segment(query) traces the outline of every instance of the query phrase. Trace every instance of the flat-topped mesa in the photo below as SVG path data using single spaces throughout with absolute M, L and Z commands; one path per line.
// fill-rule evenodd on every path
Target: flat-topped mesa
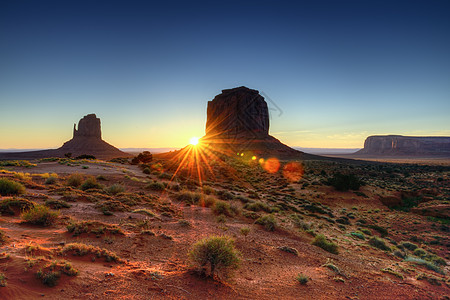
M 101 122 L 99 118 L 97 118 L 95 114 L 88 114 L 81 119 L 78 124 L 78 129 L 77 131 L 76 126 L 74 123 L 73 136 L 74 138 L 79 137 L 91 137 L 101 139 Z
M 261 138 L 268 137 L 269 127 L 269 113 L 267 104 L 264 99 L 257 90 L 250 89 L 244 86 L 236 88 L 222 90 L 222 93 L 216 96 L 213 100 L 208 102 L 207 113 L 207 119 L 205 132 L 207 137 L 236 138 Z
M 303 153 L 285 145 L 275 138 L 269 135 L 269 112 L 267 103 L 258 91 L 243 86 L 235 88 L 222 90 L 222 93 L 216 96 L 213 100 L 208 102 L 207 111 L 207 119 L 205 131 L 205 136 L 201 139 L 202 143 L 221 152 L 228 152 L 232 155 L 237 153 L 250 152 L 254 155 L 262 156 L 289 157 L 302 155 Z
M 388 135 L 384 136 L 369 136 L 365 141 L 364 148 L 357 152 L 356 154 L 361 155 L 387 156 L 450 156 L 450 137 L 418 137 L 395 135 Z

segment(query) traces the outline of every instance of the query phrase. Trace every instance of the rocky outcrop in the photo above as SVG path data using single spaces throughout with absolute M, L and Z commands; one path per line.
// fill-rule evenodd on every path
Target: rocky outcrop
M 450 137 L 417 137 L 394 135 L 388 135 L 386 136 L 371 136 L 366 139 L 364 144 L 364 148 L 355 153 L 358 155 L 389 156 L 450 156 Z
M 211 101 L 208 102 L 207 113 L 207 119 L 205 132 L 207 136 L 211 136 L 225 138 L 264 138 L 268 136 L 269 128 L 269 113 L 267 104 L 264 99 L 257 90 L 253 90 L 245 87 L 239 87 L 237 88 L 224 90 Z
M 83 155 L 91 155 L 101 159 L 108 159 L 120 157 L 131 157 L 131 155 L 122 151 L 102 140 L 101 135 L 101 123 L 99 118 L 97 118 L 95 114 L 89 114 L 81 119 L 78 124 L 78 130 L 74 124 L 74 126 L 72 139 L 64 143 L 63 146 L 57 149 L 53 149 L 38 151 L 19 152 L 11 153 L 0 153 L 0 159 L 30 159 L 50 157 L 64 157 L 66 153 L 70 153 L 72 157 Z
M 78 126 L 78 131 L 76 128 L 76 124 L 74 124 L 73 137 L 91 137 L 99 139 L 101 139 L 101 123 L 99 118 L 97 118 L 95 114 L 90 114 L 85 116 L 79 121 Z
M 291 157 L 304 155 L 303 152 L 298 151 L 285 145 L 275 138 L 269 135 L 269 110 L 266 102 L 257 90 L 250 89 L 242 86 L 237 88 L 222 90 L 222 93 L 216 96 L 213 100 L 208 102 L 205 135 L 200 141 L 204 144 L 221 151 L 228 150 L 232 153 L 242 153 L 249 152 L 253 155 L 262 156 Z

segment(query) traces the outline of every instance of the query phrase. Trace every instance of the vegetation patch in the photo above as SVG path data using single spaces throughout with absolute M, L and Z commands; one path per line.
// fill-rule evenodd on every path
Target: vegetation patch
M 50 226 L 54 224 L 57 220 L 59 215 L 59 211 L 53 211 L 46 206 L 44 205 L 35 205 L 35 206 L 26 211 L 21 214 L 21 217 L 24 221 L 26 223 L 43 226 Z
M 298 250 L 294 248 L 286 246 L 285 246 L 278 247 L 279 250 L 289 253 L 293 254 L 297 256 L 298 256 Z
M 4 178 L 0 178 L 0 195 L 5 196 L 16 195 L 20 195 L 25 193 L 25 188 L 21 183 L 11 180 Z
M 67 201 L 52 199 L 48 199 L 50 200 L 46 200 L 44 204 L 45 205 L 53 209 L 69 208 L 72 206 L 66 202 Z
M 11 198 L 9 199 L 5 199 L 0 201 L 0 213 L 3 214 L 14 215 L 23 211 L 26 210 L 30 209 L 35 206 L 35 203 L 26 199 L 18 198 Z
M 74 256 L 84 256 L 88 255 L 92 256 L 93 261 L 97 258 L 103 258 L 107 262 L 121 262 L 121 259 L 113 252 L 106 249 L 93 246 L 81 243 L 71 243 L 62 247 L 58 252 L 59 255 L 64 255 L 71 254 Z
M 41 280 L 43 284 L 51 287 L 56 286 L 58 281 L 61 276 L 61 273 L 65 274 L 69 276 L 75 276 L 78 274 L 78 270 L 73 267 L 72 264 L 66 261 L 53 261 L 42 268 L 36 273 L 36 277 Z
M 112 234 L 114 235 L 119 234 L 124 235 L 123 231 L 118 226 L 104 223 L 97 221 L 83 221 L 81 222 L 70 222 L 66 227 L 69 233 L 73 233 L 73 236 L 77 236 L 84 233 L 90 234 L 90 233 L 94 234 L 98 236 L 106 234 Z
M 391 251 L 391 248 L 388 246 L 386 244 L 384 240 L 377 237 L 373 237 L 368 241 L 369 245 L 370 245 L 381 250 L 386 251 Z
M 299 274 L 296 276 L 296 280 L 302 285 L 306 285 L 308 283 L 309 279 L 309 277 L 303 274 Z
M 327 240 L 327 238 L 322 234 L 320 234 L 316 236 L 311 244 L 317 246 L 329 252 L 334 254 L 338 254 L 338 248 L 337 244 Z
M 263 226 L 265 230 L 269 231 L 273 231 L 276 229 L 277 225 L 277 223 L 273 215 L 265 215 L 263 216 L 258 218 L 255 222 L 255 223 Z
M 212 277 L 218 271 L 229 268 L 233 268 L 237 267 L 240 261 L 239 256 L 239 252 L 235 249 L 234 240 L 228 237 L 212 236 L 203 239 L 194 244 L 188 254 L 188 255 L 192 262 L 199 266 L 204 274 L 208 275 L 207 269 L 209 268 L 209 273 Z

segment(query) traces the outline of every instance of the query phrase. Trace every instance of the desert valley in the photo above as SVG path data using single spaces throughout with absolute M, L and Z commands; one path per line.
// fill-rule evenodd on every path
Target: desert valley
M 100 119 L 92 114 L 85 116 L 74 129 L 73 139 L 57 150 L 1 154 L 0 167 L 0 299 L 245 299 L 295 299 L 449 299 L 450 162 L 448 156 L 440 156 L 430 164 L 406 162 L 393 163 L 311 155 L 290 148 L 268 134 L 269 124 L 267 104 L 257 91 L 241 87 L 224 91 L 209 103 L 205 137 L 179 150 L 153 155 L 147 151 L 134 156 L 122 152 L 101 139 Z

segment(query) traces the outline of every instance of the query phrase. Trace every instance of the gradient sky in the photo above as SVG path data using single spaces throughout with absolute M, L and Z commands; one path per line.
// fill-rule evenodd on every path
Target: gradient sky
M 180 147 L 188 144 L 191 137 L 204 135 L 207 102 L 224 89 L 243 85 L 262 91 L 270 98 L 271 118 L 270 133 L 288 145 L 306 147 L 351 148 L 362 147 L 366 136 L 376 134 L 430 135 L 450 135 L 450 1 L 394 1 L 365 0 L 295 1 L 210 1 L 206 2 L 79 0 L 68 1 L 4 0 L 0 2 L 0 148 L 35 148 L 58 147 L 71 138 L 73 124 L 88 113 L 96 113 L 102 120 L 103 139 L 118 147 Z

